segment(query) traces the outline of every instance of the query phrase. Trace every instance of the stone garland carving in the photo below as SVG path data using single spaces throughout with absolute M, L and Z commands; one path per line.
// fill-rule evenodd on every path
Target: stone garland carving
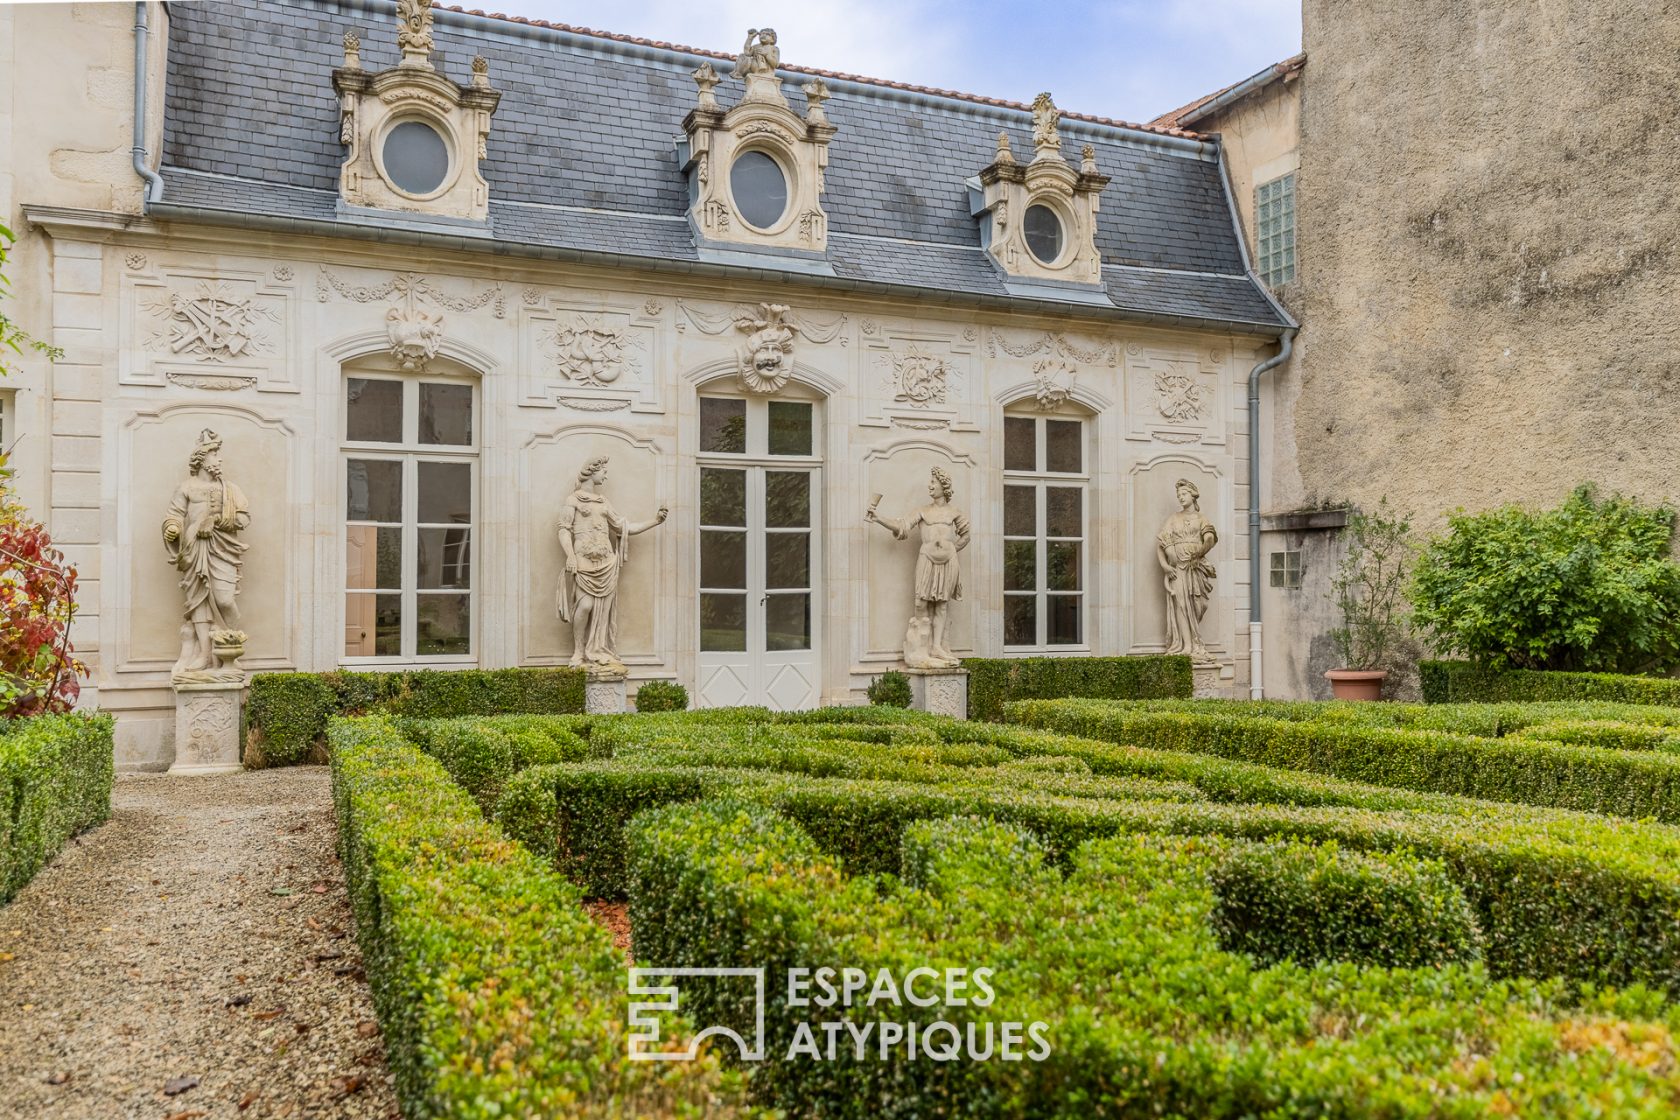
M 775 393 L 784 386 L 792 371 L 792 358 L 796 332 L 817 345 L 835 340 L 848 319 L 844 314 L 828 324 L 813 321 L 794 312 L 786 305 L 762 303 L 754 307 L 740 306 L 726 315 L 709 315 L 680 300 L 678 305 L 689 320 L 705 334 L 719 335 L 733 327 L 745 336 L 737 355 L 738 380 L 744 390 L 761 394 Z
M 906 353 L 892 355 L 895 394 L 894 399 L 920 409 L 943 404 L 947 401 L 949 368 L 943 359 L 928 353 L 913 345 Z
M 191 296 L 172 291 L 144 303 L 145 309 L 163 320 L 165 330 L 149 338 L 150 345 L 166 347 L 171 354 L 211 361 L 228 361 L 251 355 L 274 352 L 273 341 L 260 329 L 263 320 L 278 325 L 279 319 L 273 309 L 264 307 L 255 299 L 241 297 L 221 282 L 204 281 Z
M 1168 516 L 1156 538 L 1157 559 L 1162 569 L 1167 611 L 1167 654 L 1188 654 L 1196 664 L 1211 664 L 1214 658 L 1203 642 L 1200 627 L 1207 610 L 1217 572 L 1206 557 L 1218 540 L 1217 530 L 1199 509 L 1199 489 L 1188 480 L 1179 478 L 1174 487 L 1180 509 Z
M 1117 343 L 1105 343 L 1089 349 L 1082 348 L 1059 332 L 1042 332 L 1036 340 L 1024 343 L 1012 343 L 999 329 L 993 328 L 988 331 L 987 356 L 997 358 L 999 349 L 1011 357 L 1026 358 L 1041 354 L 1049 354 L 1085 364 L 1103 364 L 1114 366 L 1120 363 L 1121 351 Z
M 390 354 L 402 370 L 421 372 L 436 355 L 442 342 L 444 317 L 441 311 L 429 311 L 419 305 L 422 298 L 444 309 L 459 312 L 470 312 L 489 305 L 498 319 L 505 317 L 505 299 L 500 282 L 472 296 L 451 296 L 418 272 L 402 273 L 379 285 L 351 285 L 322 267 L 317 278 L 317 299 L 326 303 L 333 292 L 353 302 L 366 304 L 387 299 L 401 299 L 387 310 L 386 319 Z
M 607 386 L 618 380 L 624 372 L 625 331 L 607 325 L 602 319 L 580 316 L 570 321 L 556 324 L 550 337 L 557 353 L 556 368 L 560 374 L 573 383 L 596 386 Z
M 949 474 L 939 467 L 933 467 L 928 490 L 932 501 L 901 521 L 879 517 L 876 509 L 882 495 L 873 495 L 864 520 L 879 525 L 901 541 L 907 539 L 912 529 L 921 526 L 921 542 L 916 565 L 913 614 L 907 626 L 904 655 L 906 665 L 911 668 L 956 668 L 961 663 L 947 645 L 949 602 L 962 599 L 962 581 L 959 554 L 970 541 L 970 526 L 967 517 L 950 505 L 955 490 Z
M 185 388 L 206 391 L 235 391 L 249 388 L 257 384 L 257 377 L 248 375 L 216 374 L 190 374 L 171 372 L 166 374 L 167 381 Z
M 1043 359 L 1033 365 L 1035 383 L 1034 400 L 1041 411 L 1053 411 L 1068 399 L 1077 378 L 1077 369 L 1056 359 Z
M 180 653 L 171 676 L 176 683 L 238 682 L 244 679 L 236 659 L 242 654 L 245 635 L 232 627 L 238 618 L 237 599 L 242 558 L 248 546 L 238 537 L 250 524 L 249 504 L 241 490 L 223 477 L 221 457 L 222 438 L 209 429 L 202 430 L 188 460 L 189 476 L 174 492 L 161 528 L 166 554 L 181 574 L 180 586 L 185 594 Z
M 1194 422 L 1201 417 L 1211 393 L 1209 388 L 1199 384 L 1187 374 L 1162 371 L 1156 373 L 1154 382 L 1156 407 L 1162 417 L 1174 423 Z
M 579 411 L 596 412 L 616 411 L 629 407 L 630 402 L 626 399 L 616 398 L 577 397 L 563 395 L 556 398 L 557 402 L 565 406 Z
M 626 521 L 600 491 L 607 480 L 607 456 L 590 459 L 579 472 L 577 487 L 564 503 L 560 517 L 558 536 L 565 562 L 557 591 L 557 612 L 562 621 L 573 624 L 574 650 L 570 665 L 610 674 L 623 674 L 624 666 L 616 654 L 616 602 L 620 572 L 628 557 L 628 539 L 665 522 L 669 511 L 662 504 L 652 520 L 635 523 Z

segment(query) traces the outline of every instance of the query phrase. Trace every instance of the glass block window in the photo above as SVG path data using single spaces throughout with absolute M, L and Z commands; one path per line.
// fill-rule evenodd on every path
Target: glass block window
M 477 468 L 475 390 L 472 383 L 373 375 L 344 379 L 344 498 L 345 540 L 343 657 L 348 660 L 464 660 L 473 656 L 475 500 Z
M 1257 268 L 1261 277 L 1269 286 L 1276 287 L 1294 280 L 1296 272 L 1295 245 L 1295 175 L 1291 173 L 1261 185 L 1256 190 Z
M 1010 649 L 1055 649 L 1085 645 L 1086 542 L 1088 519 L 1088 472 L 1085 423 L 1075 419 L 1011 416 L 1005 418 L 1003 613 L 1004 645 Z
M 1302 575 L 1301 552 L 1292 551 L 1275 551 L 1270 554 L 1270 587 L 1298 591 L 1302 586 Z

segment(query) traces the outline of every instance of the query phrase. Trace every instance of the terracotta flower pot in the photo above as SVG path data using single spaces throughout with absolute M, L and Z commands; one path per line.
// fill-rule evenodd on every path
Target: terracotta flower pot
M 1331 683 L 1334 697 L 1339 700 L 1376 701 L 1381 699 L 1382 685 L 1388 673 L 1384 670 L 1365 670 L 1335 669 L 1324 673 Z

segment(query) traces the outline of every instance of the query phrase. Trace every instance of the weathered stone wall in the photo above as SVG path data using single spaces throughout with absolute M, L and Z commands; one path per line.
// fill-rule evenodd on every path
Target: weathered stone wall
M 1432 0 L 1376 5 L 1304 0 L 1306 49 L 1299 186 L 1300 281 L 1289 303 L 1304 322 L 1297 358 L 1282 380 L 1270 510 L 1345 500 L 1368 505 L 1385 494 L 1430 528 L 1444 510 L 1509 502 L 1551 503 L 1587 479 L 1652 500 L 1680 496 L 1680 131 L 1673 100 L 1680 83 L 1680 5 L 1616 0 L 1587 6 L 1556 0 Z

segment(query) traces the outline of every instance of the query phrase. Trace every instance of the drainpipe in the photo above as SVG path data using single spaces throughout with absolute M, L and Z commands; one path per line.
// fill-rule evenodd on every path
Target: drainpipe
M 1261 609 L 1260 488 L 1261 479 L 1260 430 L 1260 379 L 1266 373 L 1287 361 L 1291 357 L 1296 328 L 1290 327 L 1280 335 L 1278 353 L 1253 367 L 1248 377 L 1249 481 L 1250 619 L 1250 698 L 1256 700 L 1263 699 L 1263 650 Z
M 147 183 L 143 195 L 143 205 L 162 200 L 164 184 L 160 174 L 150 169 L 145 143 L 147 116 L 146 102 L 147 90 L 147 57 L 148 23 L 147 0 L 136 0 L 134 32 L 135 40 L 135 81 L 132 159 L 134 170 Z

